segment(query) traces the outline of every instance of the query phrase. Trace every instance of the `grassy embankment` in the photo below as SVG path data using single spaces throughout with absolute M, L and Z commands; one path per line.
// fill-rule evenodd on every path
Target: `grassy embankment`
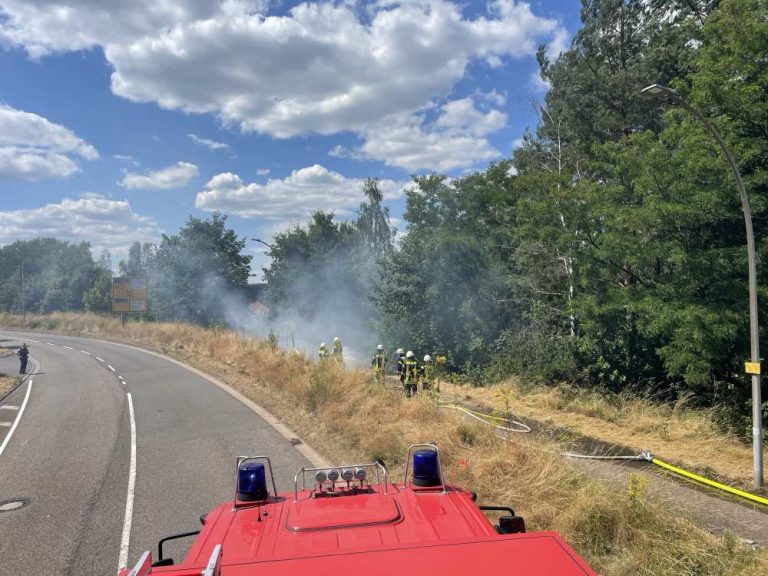
M 14 376 L 8 375 L 0 372 L 0 399 L 15 386 L 18 382 L 18 378 Z M 14 353 L 11 350 L 0 348 L 0 357 L 8 356 Z
M 673 405 L 656 402 L 630 394 L 608 394 L 565 386 L 554 388 L 540 386 L 529 387 L 512 378 L 503 384 L 485 388 L 444 384 L 441 388 L 450 395 L 498 413 L 510 411 L 522 419 L 531 419 L 544 424 L 566 430 L 577 436 L 592 438 L 606 443 L 623 446 L 637 453 L 647 449 L 656 457 L 714 479 L 752 491 L 752 447 L 734 435 L 724 432 L 716 423 L 714 410 L 689 408 L 685 397 Z M 768 490 L 764 489 L 756 492 L 766 496 Z M 768 450 L 764 450 L 764 459 L 768 462 Z
M 165 352 L 217 376 L 272 411 L 332 460 L 343 461 L 381 457 L 397 472 L 409 443 L 430 440 L 439 443 L 449 480 L 478 491 L 485 502 L 509 504 L 526 517 L 530 530 L 558 530 L 600 574 L 611 576 L 631 573 L 651 575 L 749 575 L 768 572 L 768 551 L 751 551 L 731 536 L 716 537 L 696 527 L 679 512 L 666 509 L 645 496 L 639 483 L 621 490 L 596 481 L 575 470 L 557 454 L 559 446 L 539 438 L 524 438 L 514 442 L 503 442 L 482 425 L 470 423 L 455 413 L 439 409 L 434 401 L 424 397 L 411 400 L 372 385 L 366 373 L 319 367 L 300 355 L 273 351 L 266 343 L 250 340 L 228 331 L 208 331 L 185 325 L 129 323 L 123 331 L 117 321 L 95 316 L 55 315 L 50 317 L 28 318 L 27 327 L 130 342 Z M 19 326 L 16 318 L 0 314 L 0 327 Z

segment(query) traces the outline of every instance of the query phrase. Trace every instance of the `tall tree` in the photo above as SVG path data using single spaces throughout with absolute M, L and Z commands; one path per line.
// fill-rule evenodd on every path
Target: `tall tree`
M 356 225 L 370 254 L 375 258 L 379 258 L 391 255 L 393 248 L 394 231 L 390 225 L 389 208 L 382 206 L 383 195 L 378 186 L 378 179 L 369 178 L 365 180 L 362 191 L 367 201 L 360 204 Z
M 237 312 L 231 310 L 231 300 L 245 289 L 249 277 L 251 256 L 242 254 L 246 240 L 238 238 L 234 231 L 226 227 L 226 216 L 215 213 L 210 220 L 202 220 L 190 216 L 178 233 L 171 236 L 163 235 L 161 242 L 149 259 L 148 265 L 150 306 L 155 315 L 161 319 L 190 321 L 206 325 L 229 322 Z

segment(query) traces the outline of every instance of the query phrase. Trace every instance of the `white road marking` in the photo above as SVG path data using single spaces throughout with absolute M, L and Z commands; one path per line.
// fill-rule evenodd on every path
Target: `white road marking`
M 46 344 L 52 346 L 56 346 L 56 344 L 50 342 L 46 342 Z
M 119 558 L 118 571 L 127 567 L 132 518 L 136 472 L 136 428 L 134 410 L 131 393 L 127 393 L 130 419 L 131 446 L 129 476 L 126 501 L 124 521 L 121 541 Z
M 86 355 L 91 355 L 91 353 L 87 351 L 83 350 L 80 350 L 80 352 Z
M 108 369 L 113 372 L 115 372 L 115 368 L 113 366 L 109 365 L 107 365 Z
M 17 416 L 3 442 L 0 446 L 0 454 L 1 456 L 11 438 L 12 437 L 19 422 L 26 406 L 30 395 L 33 383 L 33 379 L 30 379 L 28 385 L 27 391 Z
M 39 341 L 30 339 L 27 339 L 28 343 L 29 342 L 39 343 Z
M 96 359 L 100 362 L 104 362 L 105 361 L 101 358 L 97 356 L 96 355 Z
M 12 426 L 12 422 L 7 422 L 3 421 L 1 422 L 0 423 L 0 427 L 10 427 Z
M 62 347 L 66 349 L 73 350 L 73 348 L 68 346 L 62 345 Z
M 18 411 L 19 409 L 19 407 L 14 405 L 2 405 L 1 407 L 0 405 L 0 410 L 5 409 L 5 410 L 9 410 Z

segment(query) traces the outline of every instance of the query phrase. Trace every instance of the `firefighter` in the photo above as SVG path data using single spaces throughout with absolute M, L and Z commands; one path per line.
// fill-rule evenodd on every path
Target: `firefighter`
M 382 344 L 379 344 L 371 360 L 371 365 L 377 382 L 384 386 L 385 378 L 387 357 Z
M 326 361 L 329 357 L 329 353 L 325 342 L 321 343 L 320 348 L 318 352 L 318 359 L 321 361 Z
M 429 393 L 439 394 L 439 384 L 436 378 L 436 368 L 430 355 L 426 354 L 423 359 L 424 362 L 420 368 L 419 373 L 419 378 L 422 390 L 431 392 Z
M 334 342 L 332 350 L 330 354 L 332 359 L 339 365 L 343 365 L 343 353 L 342 344 L 340 339 L 337 335 L 332 342 Z
M 20 360 L 20 369 L 19 374 L 26 374 L 26 369 L 28 361 L 29 351 L 26 343 L 23 343 L 21 347 L 17 352 Z
M 418 365 L 413 352 L 409 350 L 406 354 L 404 365 L 404 388 L 407 396 L 410 397 L 415 396 L 417 392 L 418 369 Z
M 396 350 L 397 357 L 396 361 L 397 367 L 397 371 L 398 377 L 402 385 L 404 386 L 405 372 L 405 352 L 401 347 Z

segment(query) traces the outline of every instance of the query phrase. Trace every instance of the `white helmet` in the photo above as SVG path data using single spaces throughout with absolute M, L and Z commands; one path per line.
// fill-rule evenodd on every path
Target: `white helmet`
M 396 351 L 396 354 L 401 355 L 405 354 L 405 353 L 404 349 L 400 348 L 399 347 Z
M 424 356 L 423 361 L 426 362 L 431 362 L 432 360 L 431 356 L 427 354 L 427 355 Z
M 406 354 L 407 359 L 408 358 L 412 358 L 414 357 L 414 353 L 413 352 L 409 350 Z
M 341 343 L 340 342 L 340 338 L 337 336 L 333 338 L 335 339 L 333 340 L 335 344 Z
M 384 350 L 384 346 L 381 344 L 380 343 L 377 347 L 378 352 L 379 351 L 383 351 Z

